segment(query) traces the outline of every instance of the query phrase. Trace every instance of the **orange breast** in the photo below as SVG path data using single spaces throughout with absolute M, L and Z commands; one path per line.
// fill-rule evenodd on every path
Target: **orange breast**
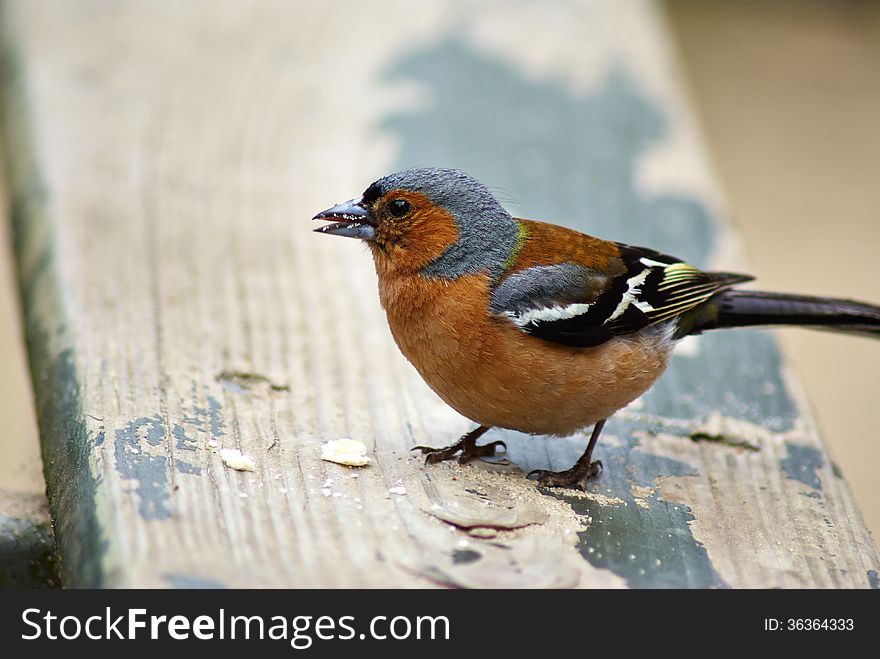
M 480 424 L 538 434 L 566 435 L 612 415 L 646 391 L 665 369 L 672 344 L 668 332 L 658 329 L 613 340 L 593 348 L 574 348 L 548 342 L 525 334 L 507 320 L 487 314 L 489 289 L 486 275 L 463 276 L 455 280 L 425 280 L 418 275 L 380 276 L 380 297 L 398 347 L 437 394 L 461 414 Z

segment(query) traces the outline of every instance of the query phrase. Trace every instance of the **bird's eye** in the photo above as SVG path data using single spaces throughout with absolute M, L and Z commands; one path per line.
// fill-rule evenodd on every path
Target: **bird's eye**
M 411 208 L 411 204 L 404 199 L 392 199 L 388 204 L 388 210 L 391 215 L 397 217 L 401 217 L 407 214 Z

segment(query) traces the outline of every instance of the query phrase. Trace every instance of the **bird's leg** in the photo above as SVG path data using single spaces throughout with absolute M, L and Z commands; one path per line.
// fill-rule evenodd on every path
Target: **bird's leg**
M 592 462 L 592 453 L 601 433 L 606 421 L 603 419 L 595 424 L 587 447 L 584 453 L 570 469 L 558 472 L 546 470 L 534 470 L 528 474 L 528 478 L 536 474 L 538 484 L 552 487 L 566 487 L 583 490 L 586 482 L 600 473 L 602 469 L 601 461 Z
M 506 452 L 506 445 L 501 440 L 477 447 L 476 442 L 490 427 L 481 425 L 465 435 L 456 443 L 441 449 L 425 446 L 416 446 L 411 450 L 421 450 L 426 456 L 426 465 L 451 459 L 459 452 L 458 463 L 463 464 L 476 457 L 489 456 L 494 456 L 498 446 L 503 446 Z

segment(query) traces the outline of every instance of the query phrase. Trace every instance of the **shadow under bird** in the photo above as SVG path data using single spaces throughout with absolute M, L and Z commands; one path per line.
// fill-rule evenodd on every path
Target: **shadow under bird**
M 607 241 L 551 224 L 511 217 L 482 183 L 455 169 L 424 168 L 397 172 L 373 182 L 361 196 L 318 213 L 314 219 L 334 222 L 315 231 L 360 239 L 370 247 L 378 277 L 380 299 L 397 345 L 433 390 L 451 407 L 480 425 L 448 448 L 419 447 L 433 463 L 459 456 L 459 462 L 494 454 L 501 442 L 478 446 L 476 440 L 493 426 L 530 433 L 563 436 L 593 425 L 592 434 L 584 454 L 570 469 L 558 472 L 537 470 L 529 474 L 547 486 L 581 487 L 601 470 L 601 463 L 591 458 L 606 419 L 644 393 L 663 372 L 677 340 L 708 330 L 764 325 L 795 325 L 880 336 L 880 307 L 854 301 L 737 289 L 736 285 L 752 280 L 749 275 L 703 271 L 677 258 L 650 249 Z

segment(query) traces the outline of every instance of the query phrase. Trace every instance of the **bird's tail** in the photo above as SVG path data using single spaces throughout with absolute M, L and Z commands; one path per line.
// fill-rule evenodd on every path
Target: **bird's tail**
M 775 326 L 794 325 L 867 335 L 880 339 L 880 307 L 865 303 L 842 299 L 815 297 L 781 293 L 741 290 L 725 290 L 711 298 L 711 313 L 704 315 L 692 328 L 695 333 L 712 329 L 758 326 Z

